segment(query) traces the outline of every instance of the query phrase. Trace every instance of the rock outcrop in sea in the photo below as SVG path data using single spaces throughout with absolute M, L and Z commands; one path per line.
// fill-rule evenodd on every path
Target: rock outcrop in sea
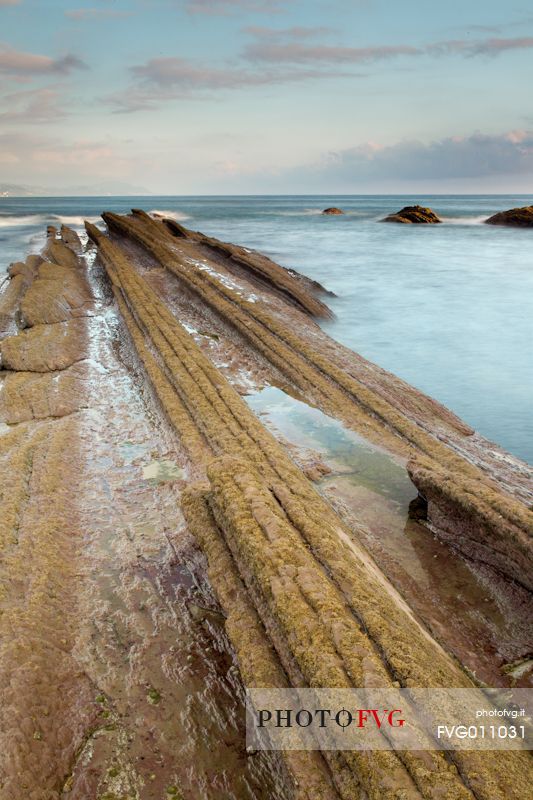
M 418 205 L 404 207 L 400 211 L 386 217 L 383 221 L 388 222 L 420 224 L 436 224 L 442 222 L 432 209 Z
M 338 208 L 334 207 L 331 207 L 326 209 L 321 213 L 324 215 L 342 215 L 346 212 Z
M 515 208 L 497 213 L 486 220 L 486 224 L 517 227 L 533 227 L 533 205 L 530 206 Z

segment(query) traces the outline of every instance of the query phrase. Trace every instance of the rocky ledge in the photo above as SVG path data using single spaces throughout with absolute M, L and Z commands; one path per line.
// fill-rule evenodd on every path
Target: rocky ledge
M 433 224 L 440 223 L 441 219 L 429 208 L 418 205 L 407 206 L 397 212 L 386 217 L 383 221 L 390 222 L 413 224 Z
M 505 211 L 499 212 L 487 219 L 485 224 L 522 227 L 533 227 L 533 206 L 525 206 L 527 207 L 516 208 Z

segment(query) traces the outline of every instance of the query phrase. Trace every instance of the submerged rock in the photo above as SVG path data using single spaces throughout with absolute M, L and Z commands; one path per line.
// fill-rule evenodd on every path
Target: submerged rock
M 505 211 L 499 212 L 487 219 L 485 224 L 522 227 L 533 227 L 533 205 L 524 207 L 516 208 Z
M 418 205 L 406 206 L 398 212 L 387 216 L 383 221 L 389 222 L 423 224 L 435 224 L 441 222 L 440 218 L 429 208 Z
M 342 215 L 346 212 L 340 209 L 335 207 L 325 209 L 322 213 L 322 214 L 327 215 Z

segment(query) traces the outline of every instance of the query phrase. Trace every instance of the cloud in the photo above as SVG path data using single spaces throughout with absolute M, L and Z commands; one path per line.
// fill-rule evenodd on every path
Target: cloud
M 284 29 L 277 29 L 264 26 L 248 26 L 242 30 L 259 40 L 274 41 L 288 39 L 304 40 L 323 35 L 327 35 L 335 33 L 335 29 L 323 26 L 318 27 L 296 26 Z
M 107 102 L 114 106 L 117 112 L 130 112 L 156 109 L 162 102 L 178 99 L 191 99 L 211 96 L 213 91 L 230 90 L 266 86 L 332 77 L 343 77 L 341 72 L 330 73 L 324 70 L 295 69 L 281 70 L 275 68 L 258 70 L 246 68 L 233 68 L 210 66 L 180 58 L 165 57 L 152 59 L 144 64 L 135 66 L 130 70 L 136 82 L 123 92 L 114 93 L 106 98 Z
M 508 51 L 517 50 L 529 49 L 533 48 L 533 37 L 517 37 L 515 38 L 491 38 L 477 41 L 463 40 L 455 40 L 440 42 L 430 45 L 426 49 L 429 54 L 458 54 L 467 56 L 490 55 L 495 56 Z
M 356 48 L 352 47 L 319 45 L 305 45 L 298 42 L 278 43 L 273 43 L 258 41 L 247 46 L 243 55 L 249 60 L 259 62 L 305 64 L 318 62 L 327 63 L 364 63 L 406 55 L 410 56 L 423 54 L 420 49 L 409 45 L 398 45 Z
M 499 38 L 489 38 L 472 41 L 460 39 L 430 43 L 426 45 L 416 46 L 405 44 L 382 45 L 365 47 L 358 47 L 312 43 L 306 41 L 322 34 L 331 34 L 333 30 L 326 28 L 315 28 L 297 27 L 286 29 L 275 29 L 267 27 L 254 26 L 243 29 L 255 39 L 246 46 L 243 55 L 248 61 L 261 63 L 290 64 L 349 64 L 367 63 L 405 56 L 433 56 L 456 55 L 467 57 L 482 56 L 495 56 L 508 51 L 533 48 L 533 37 Z
M 219 15 L 225 15 L 245 12 L 247 11 L 254 12 L 276 13 L 283 10 L 284 0 L 185 0 L 185 9 L 192 14 Z
M 327 154 L 319 165 L 298 168 L 297 172 L 301 175 L 313 176 L 331 182 L 342 180 L 347 185 L 353 185 L 361 182 L 391 180 L 419 180 L 461 178 L 482 178 L 491 176 L 527 174 L 533 173 L 533 130 L 520 130 L 497 135 L 477 133 L 464 137 L 450 137 L 426 143 L 415 140 L 405 141 L 383 147 L 375 143 L 366 143 L 339 152 Z
M 64 15 L 68 18 L 77 21 L 96 19 L 119 19 L 126 18 L 133 15 L 133 11 L 121 11 L 110 9 L 86 8 L 80 9 L 72 9 L 64 11 Z
M 0 72 L 12 76 L 48 75 L 53 74 L 67 74 L 76 69 L 87 69 L 86 65 L 76 56 L 69 54 L 58 59 L 53 59 L 49 57 L 15 50 L 6 45 L 0 45 Z
M 161 87 L 176 87 L 186 92 L 199 89 L 216 89 L 239 88 L 245 86 L 255 86 L 273 82 L 275 75 L 263 71 L 259 72 L 236 68 L 223 68 L 204 66 L 185 59 L 168 57 L 151 59 L 144 65 L 136 66 L 131 69 L 134 76 L 144 82 Z
M 61 106 L 59 102 L 61 95 L 57 88 L 48 87 L 9 94 L 2 98 L 3 103 L 9 107 L 9 111 L 0 113 L 0 123 L 29 123 L 33 124 L 55 122 L 64 119 L 67 115 L 66 111 Z
M 533 38 L 501 39 L 487 39 L 475 41 L 456 40 L 444 41 L 418 46 L 403 43 L 360 47 L 325 44 L 311 40 L 336 32 L 332 28 L 302 26 L 280 29 L 263 26 L 252 26 L 242 29 L 253 38 L 241 54 L 241 62 L 234 65 L 213 65 L 178 57 L 158 57 L 130 67 L 134 82 L 124 91 L 115 93 L 104 98 L 117 112 L 124 113 L 156 109 L 164 102 L 179 99 L 203 98 L 214 92 L 330 78 L 364 78 L 361 72 L 353 71 L 355 66 L 405 57 L 409 58 L 449 56 L 457 55 L 465 57 L 498 54 L 505 51 L 533 47 Z M 232 0 L 233 6 L 249 0 Z

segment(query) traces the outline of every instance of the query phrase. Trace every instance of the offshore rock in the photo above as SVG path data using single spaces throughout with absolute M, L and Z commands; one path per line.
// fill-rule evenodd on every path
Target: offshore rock
M 340 209 L 335 207 L 325 209 L 322 213 L 322 214 L 327 215 L 342 215 L 346 212 Z
M 388 216 L 382 221 L 391 222 L 413 224 L 436 224 L 441 222 L 440 218 L 429 208 L 418 205 L 407 206 L 396 213 Z
M 533 206 L 527 206 L 525 207 L 516 208 L 497 213 L 486 220 L 486 224 L 507 226 L 520 227 L 533 227 Z

